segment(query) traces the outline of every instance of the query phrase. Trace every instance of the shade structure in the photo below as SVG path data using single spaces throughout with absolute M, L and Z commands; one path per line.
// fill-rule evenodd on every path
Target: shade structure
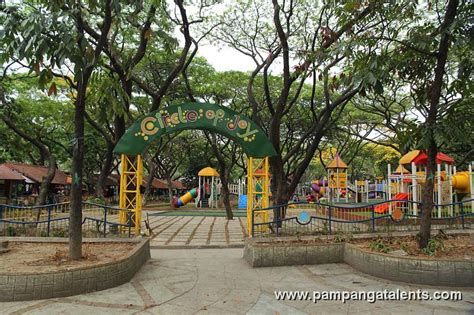
M 426 165 L 428 159 L 427 155 L 424 151 L 418 150 L 414 150 L 409 152 L 402 157 L 399 162 L 402 165 L 410 164 L 413 162 L 417 165 Z M 455 162 L 453 158 L 439 151 L 436 157 L 436 163 L 439 164 L 445 163 L 450 164 L 454 164 L 454 161 Z
M 394 174 L 407 174 L 411 172 L 409 171 L 404 167 L 402 167 L 404 166 L 400 164 L 395 171 Z
M 327 166 L 327 169 L 347 169 L 348 167 L 346 163 L 340 158 L 339 154 L 336 154 L 336 156 L 334 160 Z
M 454 164 L 454 159 L 451 157 L 441 152 L 438 152 L 436 158 L 436 163 L 439 164 L 445 163 L 450 164 Z M 428 156 L 425 152 L 421 152 L 413 161 L 416 165 L 426 165 L 428 160 Z
M 220 176 L 218 172 L 213 168 L 209 167 L 208 167 L 201 169 L 198 174 L 198 176 L 203 176 L 218 177 Z
M 411 164 L 412 161 L 419 155 L 421 151 L 419 150 L 414 150 L 407 153 L 403 156 L 400 158 L 399 163 L 401 165 Z

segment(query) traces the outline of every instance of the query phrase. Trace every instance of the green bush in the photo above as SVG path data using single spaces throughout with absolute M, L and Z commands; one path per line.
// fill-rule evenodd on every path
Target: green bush
M 370 243 L 369 246 L 371 249 L 379 252 L 388 253 L 390 250 L 391 252 L 391 247 L 387 244 L 386 243 L 381 237 L 378 238 Z
M 445 247 L 444 244 L 443 240 L 440 238 L 435 237 L 431 239 L 428 242 L 427 246 L 421 250 L 424 252 L 424 253 L 429 255 L 432 256 L 439 252 L 444 250 Z
M 100 205 L 106 205 L 106 202 L 104 198 L 102 198 L 98 197 L 92 196 L 87 199 L 87 202 Z
M 52 236 L 55 237 L 66 237 L 67 235 L 67 231 L 65 230 L 59 229 L 57 230 L 53 230 L 51 233 Z
M 6 235 L 9 236 L 15 236 L 17 235 L 17 231 L 16 231 L 15 227 L 11 226 L 8 226 L 6 230 Z

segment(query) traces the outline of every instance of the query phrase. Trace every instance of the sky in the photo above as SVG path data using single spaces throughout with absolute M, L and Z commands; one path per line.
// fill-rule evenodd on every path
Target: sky
M 221 48 L 214 46 L 210 44 L 201 44 L 198 51 L 197 55 L 206 58 L 209 63 L 218 71 L 223 71 L 236 70 L 245 72 L 246 71 L 253 71 L 255 67 L 254 62 L 248 57 L 229 47 L 225 47 Z

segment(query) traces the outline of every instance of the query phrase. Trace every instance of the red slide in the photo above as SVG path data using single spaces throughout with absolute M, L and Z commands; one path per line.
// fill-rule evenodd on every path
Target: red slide
M 375 207 L 375 212 L 381 214 L 383 214 L 387 212 L 389 208 L 389 203 L 387 202 L 388 203 L 381 204 Z M 392 200 L 408 200 L 408 194 L 406 193 L 397 193 Z M 398 207 L 398 202 L 397 205 Z

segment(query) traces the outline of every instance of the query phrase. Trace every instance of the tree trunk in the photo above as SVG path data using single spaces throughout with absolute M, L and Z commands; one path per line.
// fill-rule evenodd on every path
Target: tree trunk
M 170 203 L 172 206 L 173 200 L 173 185 L 172 180 L 170 176 L 166 176 L 167 185 L 168 189 L 168 194 Z
M 142 200 L 142 204 L 145 205 L 148 203 L 148 196 L 151 194 L 153 186 L 153 179 L 155 178 L 155 174 L 157 169 L 157 164 L 153 162 L 153 159 L 149 159 L 148 162 L 148 163 L 150 167 L 148 181 L 146 186 L 145 189 Z
M 50 194 L 51 188 L 51 183 L 56 173 L 56 161 L 55 157 L 51 154 L 48 154 L 48 170 L 46 175 L 42 178 L 42 182 L 40 187 L 39 190 L 39 195 L 37 200 L 36 205 L 42 205 L 46 204 L 48 200 L 47 199 Z
M 110 170 L 112 166 L 114 155 L 113 151 L 114 147 L 114 145 L 110 143 L 107 143 L 107 149 L 104 163 L 98 178 L 96 185 L 96 196 L 100 198 L 104 196 L 104 192 L 106 188 L 106 181 L 110 172 Z
M 233 214 L 230 202 L 230 200 L 229 195 L 230 197 L 229 188 L 229 170 L 226 168 L 222 169 L 221 167 L 220 171 L 221 189 L 221 194 L 223 201 L 226 213 L 226 218 L 229 220 L 233 220 Z
M 431 138 L 430 145 L 427 150 L 427 154 L 428 158 L 426 172 L 426 178 L 424 186 L 424 190 L 422 198 L 422 206 L 421 219 L 419 239 L 419 247 L 424 248 L 426 247 L 430 238 L 431 226 L 431 214 L 434 204 L 433 199 L 434 185 L 434 181 L 436 169 L 436 164 L 437 146 L 434 140 L 434 136 L 430 135 Z M 429 133 L 433 133 L 430 130 Z
M 71 199 L 70 209 L 69 232 L 69 258 L 76 261 L 82 257 L 82 184 L 84 153 L 84 128 L 86 91 L 89 75 L 83 74 L 78 83 L 77 97 L 75 105 L 75 115 L 74 119 L 75 125 L 75 140 L 73 149 L 72 170 L 72 179 L 70 199 Z
M 280 205 L 287 204 L 290 198 L 289 193 L 289 186 L 287 180 L 286 175 L 284 171 L 283 164 L 281 156 L 277 155 L 269 159 L 271 173 L 272 175 L 271 189 L 272 193 L 272 205 Z M 274 218 L 278 221 L 278 226 L 279 228 L 281 225 L 281 221 L 279 221 L 285 217 L 286 213 L 286 208 L 282 207 L 280 208 L 276 208 L 273 210 Z
M 424 248 L 428 245 L 431 229 L 431 214 L 433 207 L 433 200 L 434 182 L 436 167 L 436 156 L 438 151 L 438 147 L 436 141 L 434 131 L 436 127 L 436 121 L 438 113 L 438 107 L 443 81 L 443 77 L 449 49 L 449 43 L 451 35 L 448 30 L 455 18 L 458 4 L 458 0 L 450 0 L 448 3 L 443 23 L 441 26 L 441 37 L 437 57 L 437 62 L 435 70 L 435 77 L 430 92 L 430 106 L 425 124 L 426 134 L 426 139 L 428 144 L 427 151 L 428 160 L 427 164 L 426 179 L 424 187 L 424 193 L 422 199 L 422 205 L 421 222 L 419 236 L 419 247 Z

